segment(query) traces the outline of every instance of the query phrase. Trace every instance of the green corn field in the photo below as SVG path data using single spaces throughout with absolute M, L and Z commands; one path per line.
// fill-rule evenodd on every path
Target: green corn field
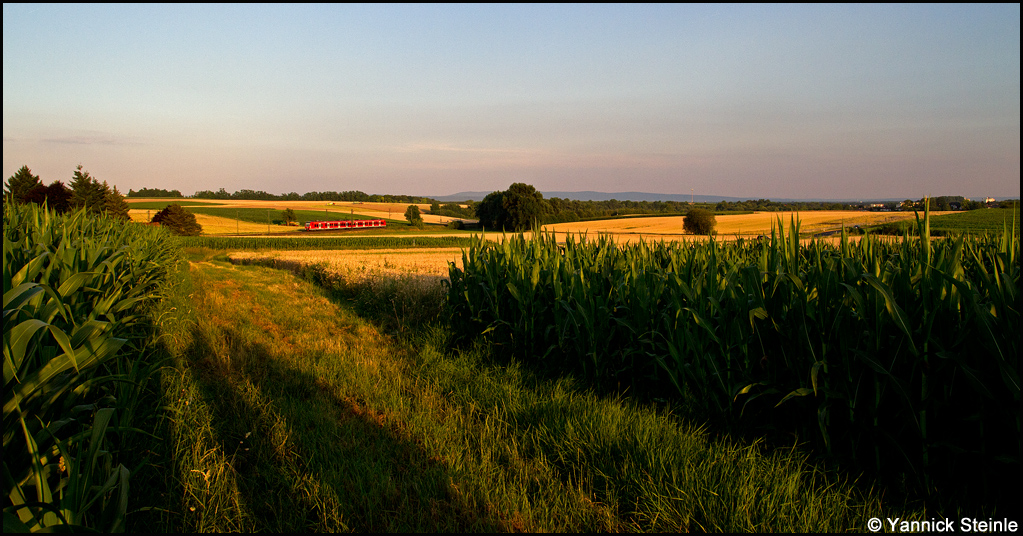
M 937 501 L 954 495 L 1019 512 L 1020 300 L 1019 238 L 1015 221 L 1000 234 L 931 239 L 926 214 L 917 220 L 919 238 L 884 239 L 868 236 L 854 243 L 844 233 L 837 245 L 821 241 L 800 244 L 798 222 L 778 223 L 769 239 L 710 242 L 615 244 L 611 238 L 570 238 L 562 245 L 549 235 L 509 237 L 499 244 L 476 239 L 463 254 L 463 270 L 451 265 L 448 303 L 455 335 L 467 340 L 484 333 L 505 355 L 556 373 L 572 373 L 603 389 L 618 389 L 649 400 L 681 400 L 731 429 L 795 437 L 823 456 L 856 473 L 866 472 L 912 496 Z
M 153 368 L 143 359 L 152 338 L 149 310 L 160 297 L 179 254 L 170 235 L 160 229 L 94 216 L 82 210 L 64 217 L 32 205 L 5 203 L 3 256 L 4 310 L 4 531 L 83 529 L 123 531 L 131 472 L 118 451 L 131 427 L 144 378 Z

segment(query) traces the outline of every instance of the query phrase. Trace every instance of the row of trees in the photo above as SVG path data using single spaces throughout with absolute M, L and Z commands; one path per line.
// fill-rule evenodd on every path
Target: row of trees
M 961 196 L 938 196 L 914 201 L 907 199 L 898 204 L 897 210 L 924 210 L 926 200 L 929 210 L 941 211 L 958 210 L 973 210 L 985 208 L 986 204 L 981 201 L 976 201 L 967 199 Z
M 138 191 L 129 190 L 127 197 L 131 198 L 135 197 L 144 198 L 152 197 L 157 198 L 182 198 L 184 197 L 179 190 L 169 190 L 157 188 L 143 188 Z
M 882 210 L 894 210 L 911 211 L 924 209 L 925 199 L 914 200 L 908 199 L 901 202 L 867 203 L 861 202 L 849 203 L 817 201 L 799 202 L 781 202 L 764 199 L 737 201 L 720 201 L 714 208 L 717 212 L 740 211 L 760 211 L 764 212 L 779 211 L 844 210 L 859 210 L 863 209 Z M 985 203 L 967 199 L 961 196 L 938 196 L 928 198 L 929 209 L 938 211 L 961 210 L 973 210 L 986 207 Z
M 436 201 L 430 198 L 420 196 L 398 195 L 370 195 L 361 191 L 323 192 L 312 191 L 301 195 L 295 192 L 278 195 L 259 190 L 244 189 L 229 193 L 223 187 L 216 191 L 208 190 L 199 191 L 190 197 L 198 199 L 229 200 L 296 201 L 367 202 L 404 203 L 431 203 Z M 138 197 L 143 197 L 140 193 Z
M 782 211 L 803 211 L 826 210 L 855 210 L 862 207 L 858 204 L 835 202 L 818 202 L 814 201 L 804 202 L 780 202 L 767 199 L 751 200 L 741 201 L 722 201 L 713 207 L 716 212 L 740 212 L 759 211 L 763 212 Z
M 442 205 L 434 200 L 430 207 L 430 214 L 455 218 L 474 218 L 475 214 L 474 203 L 470 202 L 466 208 L 457 203 L 447 203 Z
M 48 185 L 44 185 L 39 176 L 32 173 L 28 166 L 23 166 L 13 175 L 7 179 L 4 190 L 5 196 L 9 196 L 14 202 L 44 204 L 60 214 L 76 208 L 84 207 L 91 212 L 97 213 L 106 212 L 112 216 L 126 220 L 130 219 L 128 214 L 129 206 L 115 186 L 111 188 L 106 181 L 100 182 L 83 169 L 79 164 L 74 172 L 69 186 L 58 180 Z
M 691 207 L 690 203 L 677 201 L 622 201 L 614 199 L 602 201 L 581 201 L 554 197 L 547 201 L 552 209 L 544 219 L 544 223 L 558 223 L 639 214 L 661 214 L 665 215 L 686 213 Z

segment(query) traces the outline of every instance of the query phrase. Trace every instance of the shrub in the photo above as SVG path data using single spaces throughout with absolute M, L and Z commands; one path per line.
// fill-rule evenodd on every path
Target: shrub
M 695 208 L 687 213 L 684 218 L 684 230 L 695 234 L 704 235 L 708 235 L 712 233 L 716 223 L 716 219 L 712 212 L 705 209 Z
M 417 205 L 409 205 L 404 215 L 411 225 L 418 227 L 422 227 L 422 222 L 423 222 L 420 210 Z
M 197 236 L 201 234 L 202 230 L 201 226 L 196 220 L 195 216 L 177 204 L 171 204 L 154 215 L 152 222 L 158 223 L 166 227 L 174 233 L 183 236 Z

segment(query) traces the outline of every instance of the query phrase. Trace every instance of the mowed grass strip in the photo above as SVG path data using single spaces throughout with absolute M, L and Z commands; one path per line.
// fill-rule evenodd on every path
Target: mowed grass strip
M 425 327 L 402 339 L 385 335 L 373 317 L 361 318 L 349 305 L 330 298 L 327 292 L 284 271 L 205 259 L 193 264 L 192 318 L 167 331 L 178 362 L 165 378 L 165 401 L 174 416 L 167 431 L 171 491 L 163 530 L 174 531 L 621 531 L 644 530 L 774 531 L 861 530 L 869 517 L 919 518 L 920 513 L 886 510 L 875 496 L 863 497 L 851 487 L 819 472 L 796 452 L 762 452 L 759 447 L 714 440 L 698 427 L 681 422 L 672 415 L 580 390 L 570 380 L 542 381 L 521 367 L 493 365 L 486 346 L 448 352 L 444 329 Z

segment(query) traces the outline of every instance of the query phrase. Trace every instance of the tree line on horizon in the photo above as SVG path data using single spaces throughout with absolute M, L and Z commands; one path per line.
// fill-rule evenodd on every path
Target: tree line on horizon
M 259 190 L 243 189 L 229 194 L 224 187 L 215 192 L 211 190 L 198 191 L 191 197 L 197 199 L 230 200 L 294 201 L 376 202 L 391 203 L 408 203 L 419 204 L 436 202 L 431 198 L 420 196 L 367 194 L 361 191 L 347 191 L 337 192 L 325 191 L 321 192 L 315 191 L 300 194 L 293 192 L 278 195 Z
M 907 199 L 901 202 L 865 203 L 861 202 L 847 203 L 822 201 L 794 202 L 780 202 L 763 199 L 739 201 L 722 201 L 715 205 L 715 210 L 719 212 L 730 211 L 788 211 L 811 210 L 857 210 L 865 208 L 871 209 L 898 210 L 924 210 L 926 200 L 929 209 L 937 211 L 966 210 L 973 210 L 987 207 L 984 202 L 967 199 L 962 196 L 937 196 L 915 200 Z

